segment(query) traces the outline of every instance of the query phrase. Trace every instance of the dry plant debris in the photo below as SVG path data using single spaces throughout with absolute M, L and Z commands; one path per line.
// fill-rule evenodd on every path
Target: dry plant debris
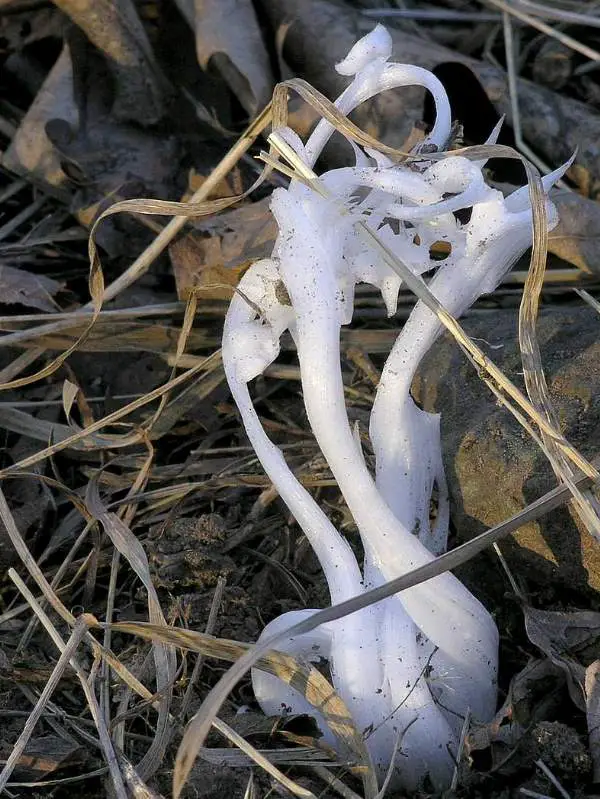
M 456 120 L 453 148 L 483 141 L 501 114 L 507 115 L 500 144 L 515 146 L 537 164 L 555 168 L 579 148 L 576 162 L 553 197 L 562 221 L 549 235 L 547 271 L 542 254 L 526 287 L 531 335 L 540 303 L 540 361 L 530 340 L 534 376 L 544 364 L 557 419 L 532 418 L 547 433 L 555 427 L 595 465 L 597 312 L 580 308 L 597 297 L 599 152 L 598 17 L 592 4 L 520 0 L 413 3 L 325 0 L 218 3 L 198 0 L 93 2 L 0 0 L 0 303 L 0 422 L 3 444 L 0 466 L 0 685 L 0 785 L 8 795 L 169 796 L 175 755 L 188 721 L 231 662 L 248 663 L 264 623 L 287 611 L 324 605 L 325 587 L 306 541 L 256 462 L 227 391 L 218 350 L 227 303 L 242 273 L 269 250 L 277 230 L 267 210 L 271 189 L 288 181 L 274 174 L 248 194 L 263 166 L 256 161 L 273 118 L 281 123 L 289 91 L 290 117 L 303 137 L 314 120 L 333 111 L 318 95 L 291 82 L 262 114 L 275 83 L 299 76 L 332 98 L 346 85 L 330 68 L 379 19 L 391 28 L 396 58 L 434 70 L 448 91 Z M 589 536 L 536 444 L 501 407 L 493 408 L 482 378 L 488 358 L 499 361 L 514 398 L 526 395 L 519 348 L 506 342 L 505 329 L 516 335 L 526 258 L 492 295 L 481 299 L 467 316 L 465 344 L 486 356 L 477 374 L 449 338 L 430 355 L 412 390 L 430 411 L 462 407 L 455 430 L 443 432 L 458 544 L 491 526 L 491 533 L 452 550 L 432 568 L 384 589 L 393 592 L 452 567 L 493 611 L 501 633 L 501 708 L 492 723 L 467 730 L 452 787 L 463 796 L 576 796 L 593 789 L 599 778 L 597 543 Z M 261 719 L 246 680 L 232 691 L 185 789 L 191 797 L 260 796 L 286 790 L 307 798 L 333 792 L 352 799 L 373 795 L 362 737 L 321 672 L 271 651 L 260 663 L 326 703 L 349 747 L 345 761 L 325 746 L 310 718 Z M 272 365 L 254 388 L 260 419 L 299 479 L 360 549 L 352 523 L 303 413 L 293 344 L 284 340 L 282 362 Z M 344 393 L 370 468 L 374 463 L 365 425 L 385 355 L 416 300 L 407 289 L 391 322 L 374 290 L 358 286 L 353 326 L 342 334 Z M 364 144 L 380 139 L 403 150 L 422 139 L 434 118 L 420 89 L 388 93 L 353 114 Z M 514 481 L 481 517 L 481 481 L 495 482 L 489 458 L 497 446 Z M 506 193 L 523 182 L 521 167 L 500 159 L 490 162 L 490 179 Z M 349 163 L 352 148 L 329 147 L 322 166 Z M 585 493 L 592 481 L 573 468 L 571 486 Z M 88 233 L 96 242 L 88 294 Z M 188 191 L 189 168 L 206 178 Z M 560 528 L 573 554 L 554 545 Z M 489 545 L 508 536 L 497 557 Z

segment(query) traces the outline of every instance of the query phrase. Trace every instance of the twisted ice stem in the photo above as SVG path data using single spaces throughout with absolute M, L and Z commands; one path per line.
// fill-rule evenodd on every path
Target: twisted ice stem
M 275 192 L 272 206 L 281 230 L 275 252 L 281 273 L 296 314 L 295 337 L 300 362 L 303 391 L 308 417 L 320 447 L 328 462 L 360 532 L 369 561 L 374 564 L 381 579 L 389 580 L 431 560 L 433 556 L 399 521 L 381 496 L 356 446 L 346 413 L 340 365 L 338 292 L 335 279 L 336 229 L 331 220 L 319 226 L 316 221 L 327 220 L 327 210 L 314 202 L 301 209 L 288 192 Z M 490 653 L 495 652 L 497 637 L 495 627 L 484 608 L 453 576 L 448 574 L 405 593 L 401 600 L 408 614 L 426 636 L 453 662 L 462 666 L 472 679 L 490 666 Z M 296 235 L 290 236 L 292 225 Z
M 303 530 L 317 557 L 325 575 L 333 604 L 363 593 L 363 581 L 356 559 L 349 545 L 289 469 L 281 452 L 269 439 L 253 406 L 246 382 L 264 369 L 278 354 L 278 338 L 267 318 L 256 320 L 257 310 L 272 318 L 285 316 L 287 310 L 273 299 L 267 312 L 263 296 L 268 290 L 274 295 L 280 277 L 272 261 L 263 261 L 254 265 L 242 279 L 226 316 L 223 340 L 223 360 L 226 376 L 249 439 L 269 478 Z M 382 689 L 383 673 L 377 640 L 377 608 L 370 607 L 337 622 L 315 636 L 287 642 L 290 654 L 303 654 L 307 659 L 325 657 L 330 661 L 334 684 L 352 711 L 356 724 L 362 731 L 373 724 L 383 725 L 388 709 Z M 256 694 L 266 712 L 279 713 L 283 706 L 297 713 L 312 712 L 306 700 L 283 686 L 277 679 L 260 671 L 254 671 L 253 682 Z M 380 769 L 386 766 L 395 741 L 386 740 L 386 729 L 376 737 L 376 754 Z M 278 628 L 291 625 L 295 617 L 286 614 L 275 621 Z M 325 725 L 321 723 L 326 742 L 333 743 Z M 264 630 L 262 636 L 273 631 L 273 623 Z M 284 321 L 275 325 L 280 328 Z
M 355 560 L 350 565 L 352 577 L 343 588 L 336 588 L 338 578 L 329 555 L 346 557 L 341 537 L 291 475 L 278 450 L 268 440 L 252 406 L 245 384 L 278 354 L 275 342 L 287 326 L 293 333 L 298 349 L 306 408 L 313 430 L 359 528 L 365 550 L 368 578 L 376 582 L 395 577 L 429 561 L 433 557 L 394 514 L 377 489 L 353 437 L 345 409 L 339 350 L 340 326 L 351 311 L 338 281 L 344 269 L 339 245 L 353 223 L 331 218 L 330 208 L 302 195 L 301 187 L 293 185 L 288 192 L 276 191 L 272 205 L 280 226 L 271 277 L 280 276 L 292 303 L 293 316 L 268 319 L 275 304 L 233 301 L 226 326 L 224 353 L 227 375 L 252 442 L 269 476 L 298 520 L 321 560 L 333 598 L 335 590 L 361 592 L 360 573 Z M 384 603 L 363 627 L 334 630 L 321 648 L 331 656 L 333 679 L 343 696 L 355 700 L 356 718 L 362 718 L 374 684 L 383 703 L 373 702 L 372 723 L 385 731 L 383 745 L 372 747 L 380 767 L 389 755 L 389 742 L 403 731 L 402 752 L 408 756 L 401 778 L 405 785 L 415 786 L 428 773 L 438 786 L 446 784 L 453 765 L 447 750 L 455 745 L 455 731 L 446 714 L 436 705 L 422 671 L 430 660 L 437 674 L 445 673 L 444 699 L 452 714 L 469 706 L 483 719 L 493 710 L 497 630 L 485 610 L 451 574 L 443 575 Z M 441 147 L 449 134 L 449 111 L 443 90 L 433 76 L 413 68 L 386 64 L 385 39 L 379 34 L 371 39 L 372 52 L 361 61 L 360 44 L 353 51 L 357 64 L 347 63 L 343 68 L 356 73 L 355 81 L 338 101 L 338 107 L 346 113 L 357 103 L 392 85 L 421 84 L 432 87 L 439 112 L 431 139 Z M 375 653 L 363 675 L 356 675 L 356 658 L 345 657 L 341 640 L 348 635 L 348 650 L 356 656 L 366 628 Z M 315 160 L 333 128 L 321 122 L 302 153 L 309 164 Z M 437 214 L 453 211 L 452 202 L 431 200 Z M 402 208 L 415 219 L 424 214 L 418 209 Z M 346 687 L 354 679 L 358 689 L 355 697 Z M 288 645 L 306 649 L 307 642 L 290 641 Z M 383 705 L 388 716 L 377 724 Z M 323 551 L 324 540 L 332 547 L 329 554 Z M 252 363 L 252 369 L 238 368 L 241 363 Z M 257 307 L 265 319 L 255 320 Z M 423 634 L 416 635 L 415 622 Z M 430 641 L 440 650 L 433 652 Z
M 370 421 L 370 435 L 376 457 L 377 486 L 398 517 L 409 523 L 406 514 L 411 511 L 417 519 L 424 519 L 433 481 L 445 492 L 445 481 L 441 456 L 438 416 L 420 410 L 410 396 L 410 388 L 418 366 L 442 331 L 442 326 L 435 314 L 419 301 L 403 328 L 385 364 L 377 391 Z M 485 200 L 474 205 L 471 219 L 467 225 L 465 250 L 459 258 L 442 263 L 428 288 L 452 316 L 459 317 L 483 294 L 492 292 L 515 262 L 531 244 L 532 214 L 526 187 L 503 199 L 499 193 L 489 188 Z M 425 440 L 431 442 L 432 453 L 436 452 L 431 473 L 423 475 L 419 468 Z M 431 537 L 430 549 L 439 554 L 445 550 L 445 537 L 442 525 L 438 525 Z M 545 194 L 568 168 L 568 163 L 541 179 Z M 547 200 L 548 223 L 551 229 L 556 224 L 557 218 L 554 206 Z M 413 501 L 404 505 L 398 500 L 412 495 Z M 429 491 L 424 490 L 429 478 Z

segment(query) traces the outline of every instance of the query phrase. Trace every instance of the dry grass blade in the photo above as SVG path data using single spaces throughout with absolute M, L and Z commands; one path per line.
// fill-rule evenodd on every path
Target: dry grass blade
M 7 783 L 32 734 L 37 723 L 40 719 L 51 696 L 58 684 L 87 630 L 86 618 L 82 617 L 77 621 L 69 639 L 55 665 L 54 669 L 13 748 L 0 774 L 0 794 L 4 791 Z
M 191 378 L 205 371 L 210 364 L 220 361 L 220 351 L 217 351 L 174 379 L 128 404 L 85 428 L 71 435 L 62 441 L 55 443 L 31 456 L 24 458 L 12 466 L 0 471 L 0 478 L 5 477 L 9 474 L 29 467 L 79 442 L 84 440 L 104 427 L 117 423 L 134 411 L 146 405 L 182 384 Z M 119 437 L 115 436 L 111 444 L 112 448 L 124 447 L 139 443 L 143 436 L 141 432 L 134 432 Z
M 533 217 L 533 244 L 529 270 L 525 284 L 519 312 L 519 339 L 525 382 L 528 394 L 540 416 L 544 417 L 558 431 L 559 424 L 551 402 L 542 364 L 541 355 L 536 334 L 536 322 L 541 291 L 543 286 L 547 255 L 548 239 L 548 228 L 545 197 L 539 174 L 531 165 L 524 161 L 528 176 Z M 541 430 L 542 439 L 545 445 L 545 451 L 556 474 L 571 490 L 575 506 L 588 531 L 600 541 L 600 520 L 598 516 L 598 506 L 592 494 L 588 490 L 587 497 L 573 484 L 573 471 L 565 455 L 559 448 L 554 438 Z
M 203 202 L 233 167 L 265 128 L 271 123 L 272 113 L 272 108 L 270 103 L 252 122 L 191 198 L 190 204 L 197 204 Z M 180 211 L 158 235 L 152 243 L 120 277 L 107 287 L 104 296 L 104 300 L 108 301 L 114 298 L 146 272 L 153 262 L 167 247 L 186 223 L 188 216 Z
M 185 352 L 187 342 L 191 332 L 195 316 L 197 305 L 197 298 L 195 293 L 192 293 L 188 299 L 186 306 L 184 318 L 178 337 L 176 350 L 171 369 L 170 382 L 175 378 L 177 369 Z M 145 429 L 151 432 L 161 416 L 169 400 L 169 393 L 167 392 L 161 396 L 158 408 L 150 420 L 145 424 Z
M 86 504 L 90 513 L 98 520 L 118 552 L 125 558 L 146 589 L 148 600 L 148 611 L 150 622 L 156 625 L 166 625 L 156 590 L 152 581 L 148 561 L 143 547 L 124 522 L 116 514 L 107 512 L 99 496 L 96 480 L 91 480 L 86 491 Z M 156 688 L 161 697 L 158 706 L 158 718 L 155 737 L 148 751 L 138 766 L 138 772 L 142 778 L 151 775 L 163 759 L 170 737 L 170 727 L 169 720 L 172 691 L 176 668 L 175 651 L 161 642 L 153 642 L 153 652 L 156 675 Z
M 593 61 L 600 61 L 600 53 L 559 30 L 555 29 L 536 18 L 516 8 L 503 0 L 486 0 L 487 3 L 510 15 L 515 17 L 545 34 L 559 41 L 566 46 L 588 58 Z
M 395 160 L 415 157 L 386 145 L 363 131 L 342 114 L 330 100 L 307 82 L 299 78 L 294 78 L 277 84 L 274 90 L 272 104 L 273 126 L 274 131 L 287 125 L 288 113 L 288 90 L 292 89 L 326 120 L 331 124 L 333 130 L 337 130 L 363 146 L 372 148 L 387 155 Z
M 52 585 L 49 584 L 37 563 L 29 551 L 18 530 L 3 493 L 0 487 L 0 517 L 18 555 L 28 571 L 40 589 L 45 599 L 59 616 L 71 627 L 75 626 L 76 620 L 57 595 Z M 153 697 L 149 690 L 126 668 L 112 652 L 103 648 L 90 633 L 86 633 L 86 641 L 91 648 L 95 657 L 103 657 L 114 672 L 143 699 L 152 701 Z M 30 604 L 36 614 L 41 620 L 47 618 L 45 612 L 34 598 Z M 19 589 L 24 596 L 28 597 L 29 593 L 16 574 L 12 578 L 19 585 Z M 97 704 L 93 691 L 87 699 L 93 714 Z M 54 629 L 49 622 L 46 628 L 60 648 L 58 633 L 54 638 Z M 88 684 L 86 678 L 82 686 L 87 692 Z M 92 624 L 91 617 L 87 616 L 89 626 L 97 626 Z
M 104 752 L 108 770 L 111 776 L 115 793 L 119 799 L 125 799 L 126 793 L 116 755 L 106 722 L 102 715 L 90 680 L 73 655 L 68 662 L 75 672 L 79 680 L 97 729 L 101 745 Z M 69 645 L 64 643 L 61 637 L 45 612 L 16 572 L 11 568 L 8 574 L 26 600 L 37 618 L 43 625 L 62 656 L 68 651 Z M 88 614 L 83 614 L 75 623 L 71 637 L 72 639 L 79 625 L 83 625 L 81 639 L 84 635 L 89 636 L 88 630 L 95 622 L 94 617 Z
M 125 499 L 129 500 L 138 495 L 143 491 L 147 484 L 154 457 L 154 449 L 146 437 L 145 443 L 147 450 L 147 455 Z M 113 550 L 105 617 L 108 622 L 112 621 L 114 612 L 121 553 L 117 547 Z M 101 701 L 105 710 L 106 717 L 110 719 L 110 706 L 111 681 L 110 668 L 105 660 L 102 665 Z M 133 503 L 122 505 L 119 511 L 119 517 L 127 526 L 134 520 L 137 506 Z M 125 725 L 113 723 L 113 738 L 122 751 L 125 747 Z M 154 749 L 162 745 L 161 736 L 156 735 L 153 743 L 147 753 L 145 758 L 148 763 L 153 763 Z M 111 634 L 110 629 L 106 629 L 104 635 L 104 649 L 111 649 Z M 120 707 L 125 712 L 129 701 L 130 693 L 122 696 Z M 147 763 L 143 762 L 138 767 L 143 773 Z
M 362 737 L 356 729 L 349 711 L 341 699 L 326 679 L 319 671 L 289 655 L 266 648 L 255 662 L 255 667 L 274 675 L 303 695 L 326 719 L 332 731 L 351 752 L 364 769 L 369 765 L 369 759 Z M 235 663 L 251 649 L 251 645 L 225 639 L 220 639 L 203 633 L 166 626 L 135 622 L 118 622 L 111 625 L 113 632 L 125 633 L 196 652 L 204 656 Z M 186 736 L 196 727 L 193 719 L 186 732 Z M 192 761 L 199 750 L 194 743 L 195 752 Z
M 1 405 L 0 410 L 0 425 L 5 429 L 32 439 L 44 442 L 53 441 L 60 443 L 69 439 L 73 434 L 73 429 L 81 429 L 76 427 L 48 421 L 37 417 L 31 414 L 8 405 Z M 84 441 L 76 441 L 71 447 L 76 450 L 83 451 L 111 449 L 119 445 L 118 440 L 115 436 L 96 434 L 87 435 Z
M 556 7 L 555 8 L 548 4 L 542 5 L 537 3 L 532 0 L 511 0 L 512 5 L 521 8 L 525 11 L 537 16 L 541 16 L 545 18 L 576 25 L 584 25 L 594 27 L 600 27 L 600 18 L 591 14 L 585 14 Z
M 84 341 L 79 341 L 78 352 L 88 352 L 143 351 L 170 355 L 179 330 L 174 326 L 170 325 L 133 322 L 116 322 L 110 323 L 108 319 L 101 319 Z M 55 331 L 39 334 L 39 328 L 21 330 L 5 335 L 0 341 L 0 347 L 15 346 L 24 346 L 25 341 L 35 344 L 35 349 L 40 349 L 36 357 L 48 351 L 60 351 L 68 347 L 79 337 L 84 326 L 75 320 L 55 323 Z M 217 337 L 199 329 L 195 329 L 192 333 L 190 342 L 191 348 L 215 348 L 219 342 Z
M 359 794 L 356 793 L 343 782 L 332 774 L 326 766 L 314 765 L 310 767 L 312 771 L 325 782 L 328 788 L 338 793 L 344 799 L 362 799 Z
M 92 313 L 88 323 L 78 337 L 68 348 L 39 371 L 31 375 L 0 383 L 0 390 L 13 390 L 31 384 L 52 375 L 85 340 L 93 328 L 101 310 L 104 291 L 104 282 L 100 260 L 91 256 L 95 251 L 95 246 L 90 238 L 90 270 L 88 284 L 90 295 L 92 299 Z
M 556 488 L 528 506 L 523 511 L 466 543 L 403 576 L 337 605 L 318 611 L 309 618 L 267 639 L 247 650 L 222 677 L 206 697 L 196 716 L 197 722 L 195 733 L 197 746 L 202 746 L 219 709 L 231 691 L 248 670 L 260 663 L 265 654 L 282 640 L 309 632 L 322 624 L 334 621 L 400 592 L 406 590 L 466 563 L 477 554 L 527 523 L 567 502 L 570 496 L 569 488 L 560 486 Z M 178 755 L 174 780 L 174 798 L 178 799 L 192 764 Z M 590 485 L 591 479 L 583 474 L 576 481 L 578 487 Z
M 274 765 L 265 755 L 260 752 L 228 725 L 220 719 L 215 719 L 214 726 L 220 732 L 233 744 L 241 751 L 294 795 L 304 799 L 317 799 L 311 791 L 304 788 L 289 778 Z
M 218 615 L 222 601 L 226 583 L 226 579 L 220 574 L 213 596 L 207 620 L 204 631 L 206 635 L 212 635 L 216 624 Z M 183 719 L 187 717 L 189 708 L 192 700 L 195 689 L 200 677 L 204 662 L 202 655 L 198 655 L 182 701 L 180 714 Z
M 17 527 L 3 492 L 0 486 L 0 517 L 5 527 L 7 533 L 20 559 L 41 590 L 44 596 L 61 618 L 67 622 L 70 626 L 74 626 L 76 619 L 63 604 L 57 596 L 54 590 L 45 577 L 26 545 Z
M 147 271 L 153 262 L 166 248 L 185 224 L 189 217 L 212 213 L 228 207 L 246 196 L 263 181 L 264 175 L 260 176 L 251 188 L 241 196 L 205 204 L 205 199 L 243 155 L 259 135 L 271 122 L 271 104 L 269 104 L 251 124 L 195 193 L 189 203 L 172 203 L 157 201 L 134 200 L 117 203 L 106 210 L 95 222 L 90 233 L 89 242 L 90 271 L 88 283 L 91 301 L 84 307 L 92 311 L 84 330 L 68 348 L 39 371 L 29 376 L 1 383 L 0 390 L 10 390 L 29 385 L 53 374 L 74 353 L 90 334 L 102 309 L 102 304 L 114 298 Z M 152 243 L 121 276 L 105 289 L 101 264 L 95 243 L 95 233 L 102 219 L 123 211 L 135 213 L 172 215 L 176 216 L 158 235 Z M 55 332 L 54 322 L 40 327 L 35 331 L 28 331 L 37 337 Z

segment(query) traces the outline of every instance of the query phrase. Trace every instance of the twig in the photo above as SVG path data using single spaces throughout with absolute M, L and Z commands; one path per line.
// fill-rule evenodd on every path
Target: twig
M 11 775 L 25 749 L 37 723 L 43 714 L 45 707 L 87 630 L 86 617 L 81 617 L 77 622 L 54 668 L 52 673 L 13 748 L 0 774 L 0 794 L 4 790 Z M 124 790 L 121 799 L 127 799 Z
M 100 741 L 111 777 L 117 799 L 127 799 L 127 795 L 113 746 L 105 720 L 101 713 L 91 682 L 73 655 L 77 646 L 85 636 L 89 634 L 90 623 L 94 623 L 95 619 L 88 614 L 83 614 L 75 623 L 69 641 L 65 644 L 47 615 L 14 569 L 10 568 L 9 575 L 40 621 L 61 653 L 59 660 L 50 679 L 42 692 L 43 697 L 60 663 L 64 663 L 60 676 L 68 663 L 73 668 L 80 682 L 90 710 L 98 731 Z M 0 774 L 0 793 L 2 789 L 2 783 Z M 74 640 L 76 645 L 71 645 Z
M 344 799 L 363 799 L 360 795 L 355 792 L 343 782 L 332 774 L 326 766 L 322 765 L 314 765 L 309 768 L 312 771 L 327 784 L 329 788 L 337 792 Z
M 260 752 L 228 725 L 220 719 L 216 718 L 212 725 L 232 743 L 251 758 L 255 763 L 261 767 L 289 791 L 293 794 L 301 799 L 316 799 L 315 795 L 309 790 L 301 786 L 289 778 L 268 760 L 268 758 Z
M 226 580 L 223 576 L 219 576 L 212 600 L 204 632 L 207 634 L 212 635 L 216 624 L 217 618 L 221 605 L 226 584 Z M 180 716 L 183 720 L 187 716 L 195 687 L 200 677 L 204 663 L 203 655 L 199 654 L 196 659 L 192 673 L 183 698 L 181 706 Z
M 511 5 L 519 7 L 533 15 L 573 25 L 583 25 L 591 27 L 600 27 L 600 18 L 589 14 L 583 14 L 552 6 L 548 4 L 542 5 L 531 0 L 511 0 Z
M 220 352 L 217 351 L 174 379 L 141 397 L 128 405 L 115 411 L 69 437 L 23 459 L 16 464 L 4 470 L 0 470 L 0 478 L 4 477 L 8 472 L 17 471 L 28 467 L 40 462 L 79 441 L 84 440 L 93 433 L 122 419 L 132 412 L 150 403 L 190 379 L 218 363 L 220 359 Z M 115 439 L 113 446 L 118 447 L 127 446 L 140 441 L 140 434 L 136 433 L 129 436 L 124 436 L 120 440 Z
M 535 760 L 535 765 L 541 770 L 564 799 L 571 799 L 570 795 L 564 788 L 546 764 L 541 760 L 541 759 Z
M 463 756 L 466 741 L 469 730 L 471 719 L 471 714 L 470 709 L 468 709 L 463 722 L 456 758 L 456 762 L 451 783 L 450 790 L 451 792 L 455 792 L 458 786 L 460 766 L 461 760 Z
M 6 238 L 16 230 L 25 222 L 38 212 L 46 202 L 48 198 L 44 195 L 39 197 L 34 201 L 2 226 L 0 228 L 0 241 Z
M 530 148 L 523 138 L 519 105 L 516 69 L 516 59 L 511 18 L 509 13 L 505 11 L 503 15 L 503 28 L 506 62 L 513 131 L 517 148 L 535 164 L 542 171 L 548 172 L 552 169 Z M 556 184 L 570 191 L 570 189 L 564 181 L 560 180 Z
M 593 61 L 600 61 L 600 53 L 567 35 L 544 23 L 538 19 L 518 10 L 508 3 L 503 0 L 485 0 L 485 2 L 492 5 L 506 13 L 513 16 L 551 37 L 557 40 L 574 51 L 578 52 Z
M 466 22 L 496 22 L 500 21 L 500 14 L 493 13 L 460 11 L 440 8 L 432 9 L 406 8 L 376 8 L 372 9 L 366 9 L 361 12 L 363 16 L 374 18 L 389 18 L 408 19 L 422 21 L 445 22 L 455 22 L 459 23 Z

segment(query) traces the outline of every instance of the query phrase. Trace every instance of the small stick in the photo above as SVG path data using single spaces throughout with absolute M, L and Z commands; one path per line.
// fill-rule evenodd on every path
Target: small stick
M 572 799 L 566 790 L 565 790 L 556 777 L 545 763 L 541 759 L 535 760 L 535 765 L 541 770 L 564 799 Z
M 65 644 L 51 621 L 15 570 L 11 568 L 8 573 L 11 579 L 29 604 L 59 650 L 61 655 L 34 711 L 40 704 L 42 698 L 51 684 L 56 672 L 59 679 L 67 664 L 73 668 L 80 682 L 90 710 L 98 731 L 100 743 L 103 749 L 106 761 L 113 783 L 117 799 L 127 799 L 127 796 L 110 735 L 94 693 L 90 679 L 74 657 L 75 650 L 81 641 L 89 632 L 89 628 L 96 620 L 89 614 L 83 614 L 75 622 L 69 641 Z M 2 775 L 0 775 L 0 794 L 2 790 Z M 59 673 L 59 664 L 64 664 L 62 668 Z M 55 684 L 50 688 L 50 693 L 54 689 Z M 46 703 L 40 706 L 42 711 Z
M 45 195 L 38 198 L 2 226 L 0 228 L 0 241 L 1 241 L 10 235 L 16 230 L 25 222 L 38 212 L 46 202 L 48 198 Z
M 328 787 L 336 792 L 345 799 L 363 799 L 360 795 L 355 792 L 343 782 L 332 774 L 326 766 L 320 765 L 311 766 L 311 770 L 328 785 Z
M 471 713 L 469 708 L 467 710 L 461 730 L 461 732 L 454 771 L 450 788 L 450 792 L 455 792 L 458 786 L 459 774 L 459 769 L 465 746 L 466 740 L 470 725 L 471 719 Z
M 64 647 L 54 669 L 13 748 L 0 774 L 0 794 L 4 790 L 11 775 L 25 749 L 37 723 L 43 714 L 46 705 L 64 673 L 81 641 L 88 629 L 85 617 L 81 617 L 76 623 L 67 643 Z M 122 793 L 123 799 L 126 799 L 126 794 Z
M 264 755 L 260 752 L 221 719 L 215 718 L 213 722 L 213 726 L 232 743 L 248 756 L 289 791 L 293 794 L 301 799 L 316 799 L 315 795 L 309 790 L 301 786 L 289 778 L 282 772 Z
M 566 46 L 580 53 L 592 61 L 600 61 L 600 53 L 565 34 L 546 24 L 538 19 L 518 10 L 502 0 L 487 0 L 488 3 L 496 7 L 504 12 L 512 15 L 531 26 L 551 37 L 557 40 Z
M 220 575 L 214 592 L 210 609 L 204 632 L 209 635 L 213 633 L 222 601 L 224 591 L 226 584 L 226 579 Z M 183 720 L 187 715 L 192 698 L 194 689 L 200 677 L 204 663 L 204 659 L 202 655 L 198 653 L 191 676 L 182 701 L 180 715 Z
M 541 170 L 547 172 L 551 171 L 550 167 L 532 151 L 523 138 L 518 97 L 517 78 L 515 64 L 516 60 L 511 19 L 509 13 L 505 10 L 503 14 L 503 27 L 508 84 L 512 118 L 513 130 L 517 147 L 528 158 Z M 556 183 L 562 188 L 571 191 L 569 186 L 562 179 Z

